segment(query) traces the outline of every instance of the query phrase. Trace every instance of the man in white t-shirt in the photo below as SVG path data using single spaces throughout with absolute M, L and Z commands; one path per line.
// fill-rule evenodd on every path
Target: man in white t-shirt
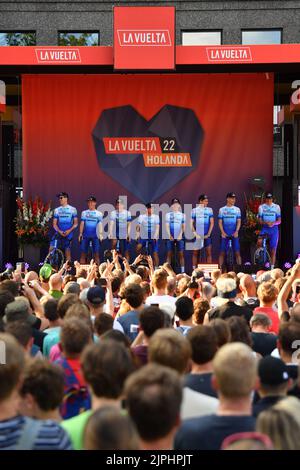
M 169 367 L 176 370 L 182 377 L 187 371 L 192 352 L 190 344 L 186 337 L 174 329 L 170 328 L 164 328 L 156 331 L 149 341 L 148 352 L 148 359 L 150 363 L 154 363 Z M 216 413 L 219 403 L 218 399 L 195 391 L 187 387 L 183 387 L 183 399 L 181 409 L 181 419 L 186 419 Z
M 168 274 L 164 269 L 160 269 L 154 272 L 152 279 L 152 284 L 153 294 L 146 299 L 146 305 L 156 305 L 158 306 L 162 304 L 166 304 L 170 303 L 175 306 L 176 298 L 171 296 L 167 294 Z

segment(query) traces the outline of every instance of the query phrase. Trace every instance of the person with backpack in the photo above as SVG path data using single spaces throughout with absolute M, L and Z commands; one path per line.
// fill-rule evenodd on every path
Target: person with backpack
M 83 350 L 92 340 L 92 335 L 91 330 L 87 323 L 82 319 L 78 318 L 68 318 L 63 324 L 61 332 L 61 339 L 62 355 L 55 363 L 59 365 L 64 371 L 64 396 L 60 411 L 62 418 L 67 419 L 75 416 L 91 408 L 91 400 L 87 385 L 81 370 L 80 357 Z

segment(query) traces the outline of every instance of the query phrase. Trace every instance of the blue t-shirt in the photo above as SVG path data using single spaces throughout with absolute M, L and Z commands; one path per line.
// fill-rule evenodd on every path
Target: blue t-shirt
M 45 333 L 47 333 L 46 337 L 44 338 L 43 345 L 43 355 L 47 357 L 49 357 L 52 346 L 56 345 L 60 340 L 60 336 L 61 328 L 59 325 L 58 327 L 54 327 L 44 330 Z
M 84 223 L 84 227 L 83 236 L 87 238 L 97 238 L 97 228 L 98 224 L 102 222 L 103 218 L 103 214 L 99 211 L 95 210 L 84 210 L 81 215 L 81 219 Z
M 31 446 L 31 450 L 71 450 L 71 444 L 67 432 L 55 422 L 51 420 L 44 420 L 41 424 L 39 431 Z M 9 450 L 14 450 L 18 443 L 23 431 L 26 420 L 33 421 L 30 417 L 25 419 L 23 416 L 17 416 L 8 420 L 0 421 L 0 449 Z
M 69 230 L 73 225 L 74 220 L 77 216 L 77 212 L 76 208 L 69 205 L 65 205 L 67 206 L 61 206 L 55 209 L 54 212 L 54 219 L 57 219 L 57 224 L 60 230 L 63 231 Z
M 256 420 L 252 416 L 238 415 L 218 416 L 220 415 L 207 415 L 203 416 L 184 420 L 179 429 L 175 438 L 174 449 L 179 451 L 190 450 L 220 450 L 220 449 L 225 438 L 232 434 L 244 432 L 254 432 Z
M 155 214 L 150 215 L 146 214 L 141 214 L 138 219 L 138 223 L 140 227 L 140 237 L 143 239 L 153 239 L 157 228 L 160 224 L 159 216 Z
M 237 221 L 242 218 L 241 217 L 241 211 L 238 207 L 234 206 L 225 206 L 221 208 L 220 207 L 218 218 L 220 220 L 222 220 L 223 224 L 223 228 L 226 234 L 229 236 L 234 235 L 232 234 L 236 231 L 237 225 Z
M 272 205 L 264 204 L 260 205 L 259 208 L 258 213 L 258 217 L 264 222 L 270 222 L 274 223 L 275 222 L 279 219 L 281 218 L 281 211 L 280 206 L 274 203 L 270 204 Z
M 185 214 L 179 211 L 173 211 L 166 214 L 166 222 L 169 226 L 171 236 L 175 239 L 177 239 L 181 231 L 182 227 L 182 226 L 185 222 Z
M 213 217 L 213 209 L 209 207 L 199 206 L 197 206 L 197 207 L 193 209 L 191 214 L 197 234 L 200 235 L 205 235 L 209 232 L 210 222 Z
M 125 209 L 121 211 L 113 210 L 110 215 L 110 221 L 113 221 L 114 223 L 115 234 L 116 238 L 126 239 L 127 237 L 127 224 L 132 221 L 131 220 L 131 213 Z

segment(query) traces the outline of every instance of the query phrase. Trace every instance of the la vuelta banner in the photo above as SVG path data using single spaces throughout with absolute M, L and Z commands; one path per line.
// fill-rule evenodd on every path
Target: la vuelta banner
M 173 197 L 180 198 L 182 203 L 195 204 L 200 193 L 207 193 L 215 213 L 223 205 L 226 192 L 233 191 L 237 193 L 237 204 L 243 208 L 244 191 L 248 191 L 250 177 L 265 177 L 267 187 L 271 187 L 272 175 L 273 124 L 273 79 L 271 74 L 168 74 L 120 75 L 52 75 L 23 75 L 22 80 L 23 141 L 23 167 L 25 196 L 39 195 L 56 203 L 55 196 L 59 191 L 67 191 L 70 195 L 70 203 L 80 211 L 85 209 L 87 195 L 95 195 L 99 202 L 114 202 L 119 195 L 127 195 L 129 204 L 143 202 L 169 203 Z

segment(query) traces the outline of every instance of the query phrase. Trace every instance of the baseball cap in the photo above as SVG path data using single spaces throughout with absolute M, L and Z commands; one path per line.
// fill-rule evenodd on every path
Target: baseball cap
M 237 195 L 233 192 L 229 192 L 228 194 L 227 192 L 226 198 L 235 198 L 236 196 Z
M 89 198 L 88 196 L 87 203 L 89 201 L 96 202 L 97 201 L 95 196 L 90 196 Z
M 104 302 L 105 298 L 105 290 L 100 286 L 93 286 L 95 287 L 90 287 L 87 292 L 87 299 L 90 303 L 95 305 L 99 305 Z
M 52 274 L 52 266 L 50 264 L 46 263 L 40 268 L 39 275 L 39 277 L 46 281 L 49 279 Z
M 270 356 L 266 356 L 260 360 L 258 367 L 258 374 L 260 381 L 262 385 L 272 385 L 276 386 L 287 382 L 289 379 L 288 369 L 285 363 L 281 359 Z
M 61 192 L 57 194 L 58 199 L 60 197 L 64 197 L 69 198 L 69 197 L 68 193 L 64 192 Z
M 216 283 L 217 293 L 218 297 L 227 298 L 225 299 L 235 298 L 237 294 L 237 287 L 236 282 L 234 279 L 228 278 L 219 278 Z
M 202 201 L 209 198 L 208 197 L 206 194 L 201 194 L 198 199 L 200 201 Z
M 21 299 L 18 299 L 8 304 L 5 309 L 5 314 L 4 319 L 5 323 L 16 321 L 22 321 L 22 320 L 27 322 L 32 326 L 36 324 L 37 318 L 33 315 L 29 313 L 29 308 L 27 302 Z
M 171 204 L 177 203 L 180 204 L 180 200 L 177 198 L 173 198 L 171 202 Z
M 265 196 L 266 199 L 270 199 L 273 198 L 273 194 L 271 192 L 267 192 Z

